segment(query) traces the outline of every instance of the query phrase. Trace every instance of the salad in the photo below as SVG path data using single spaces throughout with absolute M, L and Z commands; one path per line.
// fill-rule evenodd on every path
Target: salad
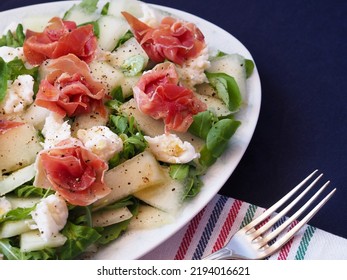
M 246 80 L 252 73 L 254 65 L 252 61 L 238 54 L 227 54 L 220 50 L 210 49 L 200 29 L 193 23 L 180 19 L 139 1 L 112 0 L 102 4 L 95 0 L 85 0 L 69 8 L 65 13 L 51 18 L 29 17 L 21 22 L 11 23 L 0 39 L 0 252 L 2 259 L 73 259 L 83 257 L 116 240 L 127 230 L 159 226 L 174 222 L 183 204 L 198 194 L 203 185 L 201 178 L 226 150 L 230 139 L 241 124 L 236 113 L 243 109 L 247 89 Z

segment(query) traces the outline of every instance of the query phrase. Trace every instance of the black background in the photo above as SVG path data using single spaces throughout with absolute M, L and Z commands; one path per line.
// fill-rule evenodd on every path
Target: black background
M 202 1 L 192 0 L 148 0 L 147 2 L 171 7 L 189 12 L 214 23 L 232 34 L 242 42 L 252 54 L 260 75 L 262 87 L 262 103 L 258 124 L 251 142 L 244 156 L 235 171 L 219 193 L 263 207 L 268 207 L 290 189 L 311 171 L 317 168 L 324 173 L 324 178 L 332 180 L 329 189 L 336 187 L 337 192 L 330 202 L 310 221 L 311 225 L 343 237 L 347 238 L 347 107 L 346 44 L 347 30 L 346 26 L 347 2 L 342 0 L 311 0 L 307 1 L 293 0 L 272 1 L 268 0 L 206 0 Z M 36 0 L 1 0 L 0 11 L 27 5 L 45 2 Z

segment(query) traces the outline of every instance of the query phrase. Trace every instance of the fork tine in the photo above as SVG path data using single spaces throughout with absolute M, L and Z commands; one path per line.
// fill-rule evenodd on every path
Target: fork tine
M 317 172 L 319 170 L 315 170 L 309 175 L 300 183 L 294 188 L 289 192 L 281 199 L 269 208 L 262 214 L 247 225 L 244 228 L 246 231 L 253 228 L 254 227 L 260 223 L 272 214 L 280 207 L 291 197 L 302 187 L 306 184 L 306 182 L 312 178 Z
M 332 196 L 335 192 L 337 188 L 335 188 L 319 202 L 304 218 L 289 231 L 277 241 L 269 247 L 265 248 L 266 254 L 267 255 L 269 255 L 276 251 L 280 248 L 292 238 L 304 225 L 308 223 L 311 218 L 319 211 Z
M 261 247 L 262 247 L 277 236 L 295 220 L 307 209 L 322 192 L 328 185 L 331 181 L 327 181 L 307 202 L 298 210 L 282 224 L 272 232 L 265 236 L 258 242 L 260 248 Z
M 262 234 L 272 227 L 276 222 L 286 215 L 288 211 L 290 211 L 295 204 L 311 189 L 312 189 L 323 175 L 324 174 L 320 174 L 303 192 L 299 195 L 289 204 L 280 212 L 274 217 L 269 220 L 269 221 L 254 232 L 251 234 L 256 237 Z

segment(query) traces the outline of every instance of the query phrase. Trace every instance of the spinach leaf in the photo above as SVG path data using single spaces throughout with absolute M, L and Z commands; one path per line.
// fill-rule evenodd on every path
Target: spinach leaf
M 245 60 L 245 64 L 246 74 L 246 78 L 248 78 L 252 75 L 254 68 L 254 62 L 252 60 L 246 59 Z
M 212 165 L 216 162 L 217 158 L 221 156 L 227 147 L 228 143 L 230 139 L 234 134 L 239 126 L 240 126 L 241 122 L 231 118 L 224 118 L 226 119 L 221 119 L 214 123 L 208 133 L 206 139 L 206 143 L 200 151 L 200 155 L 199 162 L 201 166 L 206 168 Z
M 169 168 L 169 173 L 170 177 L 176 180 L 184 180 L 188 177 L 189 173 L 190 166 L 187 164 L 171 164 Z
M 8 71 L 8 80 L 14 80 L 20 75 L 31 75 L 36 81 L 38 77 L 38 67 L 34 67 L 29 69 L 25 67 L 25 66 L 24 62 L 20 59 L 18 57 L 7 63 Z
M 217 158 L 218 157 L 214 157 L 212 152 L 209 150 L 208 150 L 206 145 L 203 145 L 205 146 L 201 149 L 200 154 L 199 162 L 202 166 L 207 167 L 211 166 L 216 162 Z
M 218 119 L 212 112 L 209 111 L 199 112 L 198 114 L 193 116 L 193 123 L 190 125 L 189 130 L 190 133 L 203 139 L 206 139 L 208 133 L 212 126 Z
M 206 75 L 212 87 L 216 90 L 218 95 L 228 107 L 231 112 L 235 112 L 239 110 L 242 102 L 242 97 L 237 83 L 234 78 L 224 73 L 210 73 L 206 72 Z
M 212 127 L 207 136 L 206 141 L 206 148 L 210 151 L 212 152 L 212 156 L 217 158 L 221 156 L 225 150 L 228 144 L 229 139 L 230 139 L 240 125 L 241 123 L 238 121 L 231 119 L 222 119 L 212 126 Z

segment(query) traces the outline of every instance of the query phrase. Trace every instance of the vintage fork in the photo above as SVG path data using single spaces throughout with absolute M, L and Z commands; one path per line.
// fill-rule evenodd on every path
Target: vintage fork
M 313 178 L 319 170 L 315 170 L 292 190 L 281 199 L 262 214 L 247 225 L 240 229 L 229 241 L 223 248 L 203 258 L 205 260 L 228 259 L 263 259 L 271 255 L 281 248 L 285 244 L 307 223 L 332 196 L 336 190 L 334 189 L 328 194 L 307 214 L 291 229 L 276 241 L 271 244 L 271 241 L 281 233 L 307 209 L 312 203 L 322 192 L 331 181 L 328 181 L 300 208 L 296 212 L 277 228 L 269 233 L 266 232 L 277 222 L 286 215 L 288 211 L 292 209 L 297 203 L 319 180 L 324 175 L 321 174 L 300 194 L 290 203 L 277 214 L 270 219 L 265 223 L 266 220 L 280 207 L 287 201 L 312 178 Z M 264 223 L 261 227 L 258 225 Z

